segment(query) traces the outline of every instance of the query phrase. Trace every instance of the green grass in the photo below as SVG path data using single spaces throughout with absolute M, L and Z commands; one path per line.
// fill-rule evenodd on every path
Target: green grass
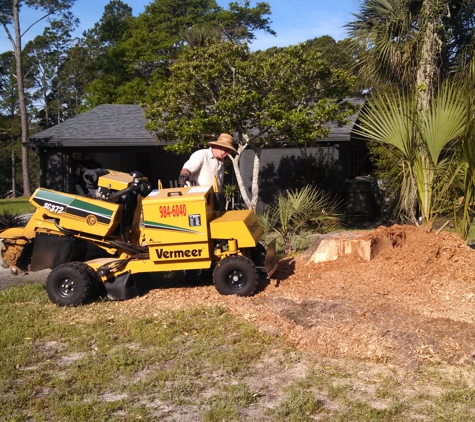
M 193 307 L 175 311 L 155 309 L 150 313 L 133 314 L 125 302 L 100 302 L 76 308 L 59 308 L 49 302 L 43 284 L 28 284 L 0 290 L 0 421 L 75 421 L 172 420 L 176 421 L 199 420 L 206 422 L 223 421 L 286 421 L 303 422 L 316 420 L 333 421 L 458 421 L 475 420 L 475 368 L 424 364 L 416 371 L 374 362 L 324 358 L 299 352 L 283 337 L 269 335 L 221 307 Z
M 131 318 L 124 316 L 110 317 L 110 302 L 98 303 L 90 307 L 59 308 L 49 303 L 42 285 L 28 285 L 0 291 L 0 350 L 0 420 L 24 420 L 31 418 L 38 420 L 123 420 L 120 416 L 125 412 L 130 419 L 153 418 L 153 408 L 148 410 L 143 401 L 168 403 L 172 406 L 198 406 L 198 412 L 210 420 L 220 407 L 231 409 L 233 414 L 241 407 L 250 405 L 253 401 L 252 393 L 245 384 L 228 385 L 228 377 L 240 379 L 250 374 L 253 363 L 261 357 L 270 341 L 269 337 L 250 325 L 233 317 L 220 308 L 158 313 L 153 317 Z M 213 400 L 201 398 L 201 391 L 213 391 Z
M 7 212 L 17 214 L 32 213 L 36 208 L 29 202 L 27 197 L 20 197 L 18 198 L 4 199 L 0 199 L 0 214 Z

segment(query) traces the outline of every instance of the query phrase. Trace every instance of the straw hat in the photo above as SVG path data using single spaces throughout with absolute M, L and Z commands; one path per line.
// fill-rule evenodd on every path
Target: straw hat
M 230 134 L 222 133 L 222 135 L 221 133 L 216 141 L 207 142 L 209 143 L 206 145 L 213 146 L 218 146 L 226 149 L 230 151 L 229 152 L 234 154 L 238 154 L 237 150 L 234 148 L 233 143 L 233 138 Z

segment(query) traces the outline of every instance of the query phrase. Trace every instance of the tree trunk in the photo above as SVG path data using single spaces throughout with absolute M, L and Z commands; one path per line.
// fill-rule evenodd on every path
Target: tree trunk
M 229 156 L 232 161 L 237 183 L 239 188 L 242 199 L 248 209 L 256 210 L 258 201 L 258 195 L 259 191 L 258 187 L 260 164 L 260 157 L 262 148 L 253 148 L 254 153 L 252 181 L 251 186 L 251 199 L 246 190 L 239 167 L 239 161 L 241 153 L 246 149 L 249 144 L 249 140 L 248 135 L 244 134 L 242 136 L 243 142 L 238 147 L 238 155 L 234 157 Z
M 417 113 L 419 115 L 429 107 L 431 98 L 434 94 L 438 84 L 438 70 L 436 65 L 437 59 L 441 53 L 441 49 L 442 43 L 437 34 L 437 27 L 440 23 L 442 17 L 437 4 L 430 0 L 424 2 L 421 21 L 420 20 L 422 45 L 420 51 L 420 58 L 416 75 Z M 420 161 L 424 179 L 424 185 L 420 193 L 420 210 L 422 219 L 427 222 L 431 219 L 432 211 L 431 192 L 430 192 L 432 180 L 429 175 L 433 170 L 433 165 L 437 163 L 432 163 L 426 147 L 418 135 L 416 135 L 415 146 L 420 157 Z
M 242 199 L 247 208 L 248 209 L 252 209 L 250 200 L 245 187 L 240 170 L 239 165 L 239 158 L 240 154 L 244 151 L 247 145 L 237 147 L 239 156 L 233 157 L 229 156 L 232 162 L 235 175 Z
M 416 80 L 417 91 L 419 94 L 419 102 L 418 104 L 419 110 L 427 108 L 431 97 L 437 85 L 437 74 L 436 60 L 440 53 L 442 43 L 438 37 L 437 32 L 437 25 L 441 17 L 436 8 L 431 1 L 425 1 L 424 8 L 422 15 L 421 25 L 422 29 L 421 39 L 423 40 L 420 52 L 421 56 L 418 66 Z
M 18 90 L 21 123 L 22 161 L 23 191 L 23 196 L 31 196 L 31 190 L 29 173 L 28 152 L 27 146 L 26 146 L 28 134 L 28 120 L 24 90 L 22 67 L 21 44 L 21 37 L 19 15 L 19 0 L 14 0 L 13 5 L 13 18 L 15 34 L 14 51 L 16 63 L 17 82 Z
M 14 149 L 14 142 L 12 138 L 12 155 L 11 159 L 12 165 L 12 190 L 13 198 L 16 198 L 16 159 Z
M 260 160 L 260 156 L 263 148 L 253 148 L 254 153 L 253 170 L 251 189 L 251 206 L 254 211 L 256 210 L 258 202 L 259 186 L 258 184 L 259 180 Z
M 46 90 L 43 90 L 43 99 L 44 105 L 45 117 L 46 127 L 48 128 L 53 125 L 50 125 L 49 111 L 49 107 L 48 103 Z

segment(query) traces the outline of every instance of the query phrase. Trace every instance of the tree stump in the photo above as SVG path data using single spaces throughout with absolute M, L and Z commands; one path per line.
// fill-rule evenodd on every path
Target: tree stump
M 379 227 L 372 232 L 364 232 L 358 233 L 346 232 L 334 233 L 319 235 L 313 244 L 307 250 L 303 255 L 304 260 L 308 263 L 316 263 L 336 260 L 342 256 L 355 253 L 368 262 L 373 259 L 382 251 L 396 247 L 400 247 L 404 244 L 405 238 L 405 232 L 401 226 L 395 225 L 390 227 Z

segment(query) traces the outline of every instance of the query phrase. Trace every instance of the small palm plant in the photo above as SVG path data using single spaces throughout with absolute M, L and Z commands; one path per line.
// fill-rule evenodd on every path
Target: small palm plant
M 23 225 L 24 221 L 22 215 L 13 212 L 7 211 L 3 211 L 0 215 L 0 230 L 3 230 L 8 228 L 19 227 Z
M 340 206 L 340 202 L 332 198 L 331 195 L 311 185 L 307 185 L 302 190 L 287 190 L 278 194 L 276 202 L 268 206 L 263 213 L 259 213 L 259 218 L 266 232 L 274 231 L 281 237 L 284 245 L 284 251 L 287 255 L 293 252 L 293 242 L 296 236 L 302 232 L 311 228 L 315 231 L 322 233 L 330 231 L 337 227 L 340 220 L 340 216 L 338 210 Z
M 224 186 L 222 192 L 226 201 L 225 210 L 228 210 L 229 205 L 235 196 L 237 192 L 237 186 L 235 185 L 230 185 L 228 184 Z

